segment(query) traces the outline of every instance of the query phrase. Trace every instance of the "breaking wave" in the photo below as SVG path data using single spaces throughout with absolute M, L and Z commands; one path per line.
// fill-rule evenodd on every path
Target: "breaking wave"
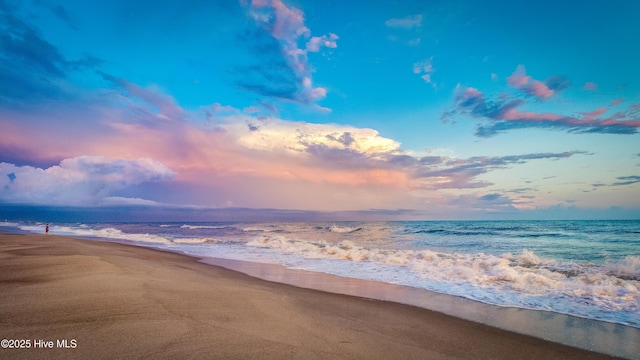
M 365 248 L 346 240 L 338 243 L 299 241 L 280 236 L 264 236 L 247 243 L 246 246 L 272 249 L 287 254 L 294 254 L 309 259 L 327 259 L 354 262 L 370 263 L 403 270 L 419 280 L 422 286 L 430 290 L 441 291 L 493 304 L 548 310 L 588 317 L 593 316 L 593 308 L 597 308 L 596 318 L 612 321 L 607 313 L 640 313 L 640 257 L 630 256 L 620 262 L 598 265 L 587 263 L 563 262 L 541 258 L 531 251 L 525 250 L 517 254 L 506 253 L 499 256 L 481 253 L 468 254 L 440 252 L 428 250 L 408 250 Z M 616 315 L 615 322 L 640 327 L 640 320 Z
M 174 244 L 191 244 L 214 243 L 220 242 L 219 239 L 208 237 L 197 238 L 181 237 L 176 237 L 164 235 L 133 233 L 127 233 L 115 228 L 109 227 L 101 229 L 95 229 L 82 225 L 74 227 L 66 226 L 51 226 L 51 234 L 85 237 L 102 238 L 116 240 L 123 240 L 131 242 L 169 245 Z M 29 225 L 31 226 L 20 226 L 21 230 L 33 232 L 40 232 L 41 226 Z
M 329 231 L 336 233 L 350 233 L 358 231 L 364 229 L 361 227 L 341 227 L 334 224 L 335 225 L 333 225 L 329 227 Z
M 187 224 L 180 226 L 181 227 L 179 228 L 192 230 L 201 229 L 223 229 L 228 227 L 226 226 L 217 226 L 199 225 L 189 225 Z

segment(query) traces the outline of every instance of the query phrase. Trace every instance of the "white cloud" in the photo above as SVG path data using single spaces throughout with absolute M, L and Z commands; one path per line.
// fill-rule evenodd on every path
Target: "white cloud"
M 111 197 L 105 197 L 102 202 L 103 205 L 143 205 L 147 206 L 162 205 L 159 203 L 151 200 L 147 200 L 139 198 Z
M 402 18 L 393 18 L 386 21 L 385 24 L 388 27 L 395 28 L 399 28 L 410 29 L 416 27 L 420 27 L 422 24 L 423 17 L 420 13 L 416 15 L 412 15 Z
M 431 74 L 435 71 L 432 62 L 432 57 L 414 63 L 413 68 L 413 73 L 419 75 L 427 83 L 431 83 Z
M 30 166 L 18 166 L 7 163 L 0 163 L 0 200 L 5 202 L 59 205 L 98 205 L 102 204 L 116 192 L 130 186 L 153 181 L 164 181 L 174 177 L 175 173 L 158 161 L 148 158 L 143 158 L 136 160 L 113 159 L 100 156 L 82 156 L 63 160 L 59 165 L 43 169 Z
M 329 48 L 337 48 L 336 40 L 340 39 L 336 34 L 330 33 L 330 35 L 324 35 L 321 37 L 312 37 L 307 43 L 306 47 L 307 51 L 312 52 L 319 52 L 322 46 Z
M 291 155 L 305 155 L 308 147 L 316 145 L 322 145 L 329 148 L 342 149 L 350 149 L 361 154 L 371 154 L 395 152 L 400 150 L 400 143 L 393 140 L 380 136 L 376 130 L 349 126 L 330 124 L 314 124 L 302 122 L 293 122 L 270 118 L 258 124 L 259 130 L 255 131 L 241 122 L 230 123 L 223 126 L 236 140 L 238 144 L 249 149 L 280 153 L 287 153 Z

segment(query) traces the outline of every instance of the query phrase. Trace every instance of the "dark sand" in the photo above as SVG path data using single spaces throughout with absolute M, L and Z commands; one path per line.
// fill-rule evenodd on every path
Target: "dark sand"
M 1 359 L 36 358 L 78 358 L 82 359 L 147 358 L 279 359 L 612 359 L 607 356 L 506 331 L 416 307 L 300 288 L 261 280 L 233 271 L 201 263 L 191 257 L 127 245 L 43 235 L 0 235 L 0 339 L 30 339 L 30 349 L 0 349 Z M 34 349 L 35 340 L 53 341 L 53 349 Z M 74 341 L 76 348 L 56 348 L 58 340 L 66 340 L 71 347 Z

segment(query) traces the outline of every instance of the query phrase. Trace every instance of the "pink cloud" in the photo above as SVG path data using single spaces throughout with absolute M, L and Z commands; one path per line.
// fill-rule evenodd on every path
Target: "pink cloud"
M 306 47 L 307 51 L 314 52 L 318 52 L 320 49 L 323 40 L 322 37 L 312 37 L 307 43 Z
M 547 112 L 521 111 L 520 107 L 527 103 L 522 99 L 512 99 L 500 95 L 493 99 L 487 100 L 482 92 L 474 88 L 469 88 L 458 89 L 455 98 L 455 109 L 442 115 L 443 120 L 450 121 L 455 114 L 463 114 L 489 121 L 489 125 L 480 125 L 476 130 L 476 135 L 482 137 L 489 137 L 508 130 L 529 127 L 554 128 L 563 128 L 569 131 L 579 133 L 635 134 L 640 126 L 639 114 L 640 116 L 640 104 L 634 104 L 625 111 L 604 119 L 598 118 L 607 112 L 608 107 L 601 107 L 593 111 L 580 113 L 579 117 Z M 512 81 L 515 85 L 522 74 L 518 74 Z
M 608 110 L 605 106 L 590 112 L 581 113 L 581 118 L 579 118 L 550 113 L 520 112 L 515 107 L 504 112 L 499 120 L 523 122 L 534 122 L 551 124 L 555 122 L 560 126 L 573 127 L 595 128 L 596 129 L 600 128 L 605 129 L 611 127 L 636 128 L 640 128 L 640 120 L 633 119 L 621 120 L 616 117 L 611 117 L 603 119 L 598 119 L 598 116 L 602 115 Z
M 250 4 L 250 15 L 257 24 L 279 41 L 283 55 L 288 65 L 295 73 L 299 81 L 297 85 L 300 89 L 293 100 L 308 103 L 323 99 L 326 95 L 326 88 L 314 88 L 311 82 L 312 69 L 308 61 L 307 52 L 319 52 L 321 47 L 336 48 L 338 36 L 332 32 L 328 35 L 312 37 L 310 29 L 305 24 L 305 16 L 303 11 L 294 7 L 288 7 L 280 0 L 252 0 Z M 305 49 L 300 48 L 298 44 L 302 40 L 307 39 Z
M 465 88 L 462 93 L 464 95 L 462 96 L 473 98 L 479 98 L 483 97 L 483 94 L 475 88 L 469 87 L 467 88 Z
M 337 48 L 336 40 L 340 38 L 336 35 L 330 32 L 329 36 L 325 35 L 321 37 L 313 37 L 307 42 L 306 47 L 307 51 L 312 52 L 316 52 L 320 51 L 321 47 L 333 48 Z
M 281 0 L 252 0 L 250 5 L 252 10 L 251 15 L 257 22 L 268 27 L 271 35 L 280 40 L 289 40 L 294 39 L 303 34 L 309 34 L 309 30 L 304 24 L 304 13 L 299 9 L 292 7 L 290 8 L 283 4 Z
M 640 128 L 640 120 L 633 119 L 627 120 L 619 120 L 615 118 L 606 118 L 608 119 L 603 119 L 600 123 L 605 126 L 623 126 L 633 128 Z
M 87 132 L 79 139 L 61 127 L 54 127 L 40 138 L 33 139 L 25 129 L 17 132 L 15 128 L 24 128 L 25 121 L 17 123 L 9 136 L 19 144 L 28 143 L 28 148 L 38 148 L 43 155 L 55 149 L 63 159 L 77 158 L 73 154 L 101 154 L 100 158 L 87 158 L 79 163 L 88 172 L 106 163 L 105 158 L 121 160 L 113 162 L 114 166 L 127 166 L 139 172 L 126 172 L 135 176 L 123 183 L 119 178 L 112 179 L 125 187 L 149 180 L 160 180 L 160 185 L 181 192 L 199 189 L 189 200 L 199 204 L 218 198 L 221 193 L 236 204 L 256 206 L 261 202 L 248 198 L 242 201 L 244 194 L 260 188 L 259 196 L 272 205 L 276 196 L 280 207 L 304 208 L 310 197 L 316 198 L 329 209 L 335 210 L 330 201 L 335 193 L 359 193 L 353 199 L 342 197 L 340 203 L 366 208 L 387 205 L 400 198 L 406 200 L 414 190 L 482 187 L 488 185 L 475 177 L 494 168 L 510 165 L 514 160 L 490 159 L 465 159 L 433 157 L 429 161 L 405 154 L 392 139 L 383 138 L 371 129 L 348 128 L 344 126 L 296 123 L 279 120 L 263 121 L 259 130 L 251 130 L 243 123 L 256 119 L 239 113 L 219 120 L 229 126 L 218 128 L 200 126 L 187 121 L 165 121 L 154 124 L 147 122 L 131 122 L 126 112 L 120 109 L 96 120 L 106 125 L 106 130 Z M 124 187 L 114 185 L 94 199 L 78 198 L 82 201 L 106 199 Z M 96 181 L 88 183 L 87 191 L 97 188 L 103 178 L 97 174 Z M 66 182 L 70 195 L 83 190 L 72 185 L 77 183 Z M 158 201 L 171 195 L 158 194 L 150 201 Z M 14 123 L 8 119 L 0 124 Z M 12 130 L 4 125 L 2 130 Z M 211 108 L 223 108 L 214 104 Z M 151 161 L 137 159 L 155 159 Z
M 321 87 L 317 87 L 312 89 L 311 90 L 311 98 L 314 99 L 321 99 L 325 97 L 327 92 L 325 88 Z
M 519 111 L 515 108 L 511 108 L 504 112 L 499 119 L 513 121 L 511 120 L 524 121 L 556 121 L 565 117 L 556 114 L 548 113 L 522 112 Z
M 364 208 L 387 206 L 412 197 L 414 191 L 487 187 L 490 183 L 478 179 L 478 175 L 538 159 L 557 159 L 572 156 L 576 153 L 463 158 L 436 156 L 417 156 L 403 150 L 396 141 L 383 137 L 375 130 L 338 125 L 299 123 L 271 118 L 260 120 L 237 109 L 215 103 L 209 107 L 210 112 L 217 115 L 216 125 L 203 121 L 203 109 L 185 110 L 180 118 L 166 121 L 149 121 L 164 113 L 157 111 L 158 98 L 181 109 L 172 97 L 152 87 L 144 88 L 122 81 L 122 87 L 134 90 L 121 95 L 111 91 L 105 96 L 115 98 L 130 97 L 122 106 L 101 108 L 112 103 L 110 98 L 93 106 L 91 126 L 81 127 L 85 117 L 80 107 L 59 106 L 45 119 L 36 115 L 31 121 L 10 117 L 0 119 L 0 131 L 13 142 L 5 145 L 12 148 L 38 149 L 40 156 L 54 154 L 62 159 L 72 159 L 87 155 L 79 161 L 65 162 L 64 167 L 73 170 L 81 169 L 81 175 L 97 171 L 87 193 L 100 188 L 100 181 L 113 180 L 113 185 L 99 197 L 113 201 L 124 201 L 117 192 L 125 187 L 155 180 L 153 197 L 134 201 L 177 201 L 200 205 L 229 200 L 241 206 L 260 206 L 261 202 L 245 195 L 254 193 L 268 204 L 292 208 L 304 208 L 312 197 L 314 206 L 335 210 L 332 200 L 340 193 L 340 205 Z M 460 101 L 481 106 L 485 96 L 475 88 L 460 89 Z M 99 169 L 113 167 L 128 168 L 125 180 L 100 173 Z M 311 96 L 324 96 L 324 88 L 309 88 L 320 93 Z M 44 131 L 33 124 L 50 125 Z M 535 114 L 525 114 L 519 117 L 535 118 Z M 69 191 L 75 191 L 74 183 L 69 182 Z M 129 116 L 141 112 L 142 118 Z M 80 129 L 68 125 L 76 122 Z
M 413 73 L 420 76 L 426 83 L 431 83 L 432 79 L 432 74 L 435 70 L 432 64 L 432 57 L 425 59 L 414 63 L 413 68 Z M 435 84 L 433 84 L 435 88 Z
M 534 96 L 538 98 L 548 99 L 554 95 L 555 91 L 551 89 L 544 83 L 538 80 L 534 80 L 526 74 L 526 68 L 522 65 L 518 65 L 518 66 L 512 75 L 507 78 L 507 83 L 512 87 L 522 91 L 530 95 Z
M 598 85 L 596 83 L 590 82 L 586 82 L 584 86 L 583 87 L 584 90 L 591 91 L 596 90 L 598 89 Z
M 184 110 L 177 104 L 174 98 L 165 94 L 157 88 L 153 86 L 146 88 L 122 78 L 117 78 L 107 74 L 101 73 L 102 77 L 118 86 L 132 97 L 137 98 L 151 106 L 144 107 L 147 113 L 155 113 L 158 119 L 162 119 L 179 120 L 184 118 L 185 114 Z M 128 100 L 132 104 L 136 103 L 131 98 L 127 97 L 122 99 Z
M 526 75 L 526 68 L 522 65 L 518 65 L 516 69 L 512 75 L 507 78 L 507 83 L 512 87 L 517 88 L 521 88 L 527 85 L 531 81 L 531 77 Z
M 608 110 L 607 109 L 606 107 L 602 107 L 595 110 L 594 111 L 581 113 L 585 119 L 592 119 L 597 117 L 601 115 Z
M 530 84 L 529 88 L 532 94 L 537 97 L 542 98 L 549 98 L 554 95 L 554 91 L 550 89 L 543 83 L 539 81 L 535 80 Z

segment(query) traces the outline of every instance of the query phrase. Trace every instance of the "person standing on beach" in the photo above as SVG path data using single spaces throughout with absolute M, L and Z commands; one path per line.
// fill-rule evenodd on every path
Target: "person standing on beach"
M 45 232 L 48 236 L 49 230 L 49 224 L 46 224 Z

